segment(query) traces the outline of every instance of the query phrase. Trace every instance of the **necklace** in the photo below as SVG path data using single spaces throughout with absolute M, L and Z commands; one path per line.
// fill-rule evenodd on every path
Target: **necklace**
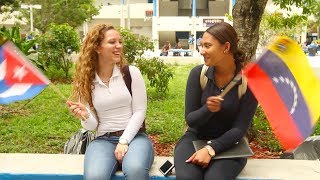
M 109 78 L 108 80 L 104 81 L 101 81 L 105 84 L 108 84 L 110 80 Z

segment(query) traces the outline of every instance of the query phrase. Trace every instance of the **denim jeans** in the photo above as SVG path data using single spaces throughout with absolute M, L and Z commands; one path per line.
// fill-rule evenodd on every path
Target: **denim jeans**
M 85 154 L 84 165 L 84 180 L 111 180 L 117 169 L 119 164 L 116 159 L 114 155 L 114 151 L 119 140 L 119 137 L 113 136 L 110 137 L 102 136 L 97 138 L 89 144 Z M 154 151 L 152 143 L 148 137 L 145 133 L 138 133 L 129 145 L 129 149 L 125 155 L 122 164 L 122 170 L 124 174 L 126 180 L 149 180 L 149 171 L 153 163 L 154 157 Z

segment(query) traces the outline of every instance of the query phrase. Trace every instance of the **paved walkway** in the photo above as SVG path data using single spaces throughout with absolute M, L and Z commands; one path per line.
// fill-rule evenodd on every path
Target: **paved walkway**
M 168 56 L 164 57 L 158 57 L 161 59 L 165 62 L 167 63 L 174 64 L 199 64 L 203 63 L 203 58 L 201 57 L 181 57 L 171 56 Z M 311 66 L 311 67 L 315 73 L 319 80 L 320 80 L 320 56 L 308 56 L 309 62 Z

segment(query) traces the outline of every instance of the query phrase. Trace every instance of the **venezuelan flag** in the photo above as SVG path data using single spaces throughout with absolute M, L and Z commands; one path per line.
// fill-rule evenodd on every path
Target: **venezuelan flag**
M 300 145 L 314 130 L 314 126 L 320 115 L 320 86 L 319 81 L 316 77 L 314 72 L 309 64 L 308 60 L 298 43 L 287 37 L 280 37 L 272 43 L 257 61 L 245 67 L 244 72 L 248 80 L 248 85 L 261 105 L 274 132 L 277 138 L 284 149 L 293 149 Z

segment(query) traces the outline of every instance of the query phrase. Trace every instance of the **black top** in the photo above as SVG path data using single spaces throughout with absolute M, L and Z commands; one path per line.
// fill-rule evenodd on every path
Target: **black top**
M 225 95 L 221 105 L 221 110 L 217 112 L 212 112 L 207 108 L 206 101 L 209 96 L 216 96 L 220 94 L 222 89 L 219 89 L 215 84 L 213 75 L 214 67 L 209 67 L 206 74 L 208 81 L 204 90 L 202 91 L 200 84 L 200 74 L 203 65 L 199 65 L 191 70 L 187 83 L 185 105 L 185 118 L 189 127 L 187 131 L 190 132 L 195 133 L 199 139 L 213 140 L 211 145 L 216 152 L 216 154 L 229 148 L 241 139 L 245 135 L 247 130 L 251 123 L 257 107 L 257 101 L 248 87 L 243 96 L 239 100 L 238 91 L 238 87 L 242 82 L 241 80 Z M 237 64 L 236 72 L 240 72 L 240 66 Z

